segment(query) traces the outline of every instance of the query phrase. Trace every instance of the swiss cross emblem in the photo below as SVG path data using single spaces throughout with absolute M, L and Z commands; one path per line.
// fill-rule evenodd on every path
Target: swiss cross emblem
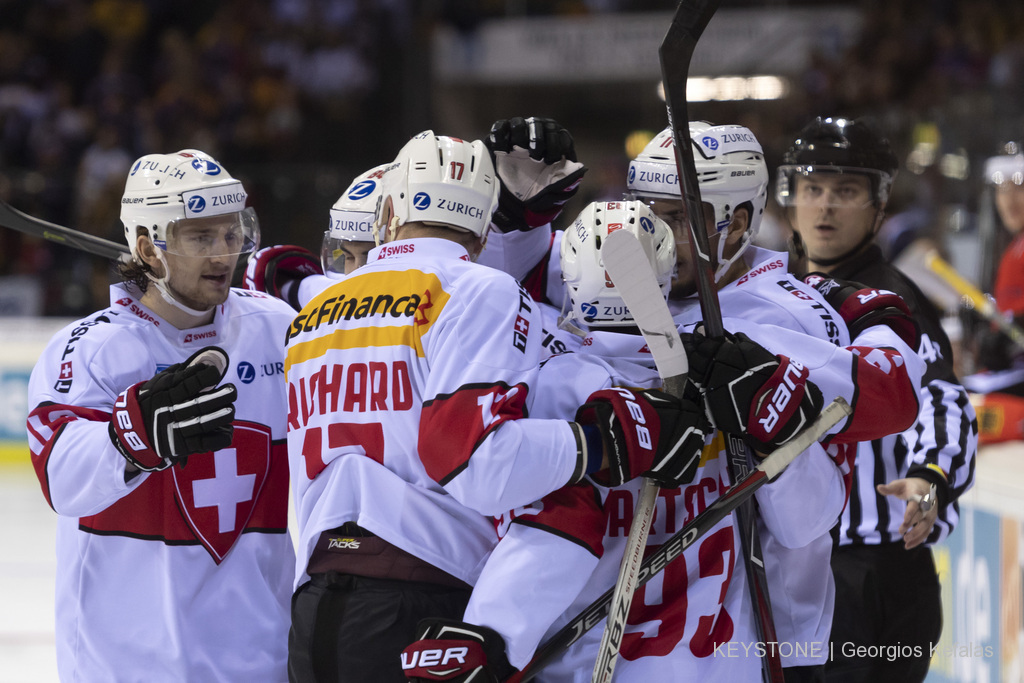
M 423 303 L 418 306 L 416 315 L 414 318 L 414 323 L 418 326 L 428 324 L 430 321 L 427 315 L 426 311 L 433 307 L 430 289 L 424 291 Z
M 192 455 L 184 468 L 176 467 L 171 468 L 174 480 L 175 494 L 183 516 L 195 535 L 218 564 L 224 559 L 252 515 L 255 503 L 266 480 L 270 463 L 271 441 L 269 432 L 261 425 L 235 423 L 231 447 L 214 452 Z
M 61 364 L 61 368 L 59 378 L 65 380 L 72 379 L 72 361 L 66 361 Z

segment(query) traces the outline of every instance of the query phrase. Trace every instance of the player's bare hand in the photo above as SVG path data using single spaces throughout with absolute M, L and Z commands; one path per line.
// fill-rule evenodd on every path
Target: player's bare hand
M 938 502 L 934 485 L 919 476 L 897 480 L 877 486 L 878 492 L 883 495 L 896 497 L 908 502 L 903 522 L 898 530 L 903 536 L 906 550 L 913 548 L 924 542 L 930 534 L 938 513 Z

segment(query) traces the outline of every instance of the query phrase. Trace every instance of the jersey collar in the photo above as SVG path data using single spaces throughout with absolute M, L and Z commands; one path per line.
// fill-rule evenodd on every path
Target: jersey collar
M 422 258 L 435 259 L 441 259 L 452 258 L 467 261 L 471 260 L 468 252 L 462 245 L 448 239 L 432 237 L 421 237 L 409 239 L 398 240 L 382 244 L 368 252 L 367 263 L 375 263 L 379 261 L 403 261 L 413 257 L 418 260 Z
M 216 307 L 213 320 L 210 324 L 188 329 L 178 329 L 140 302 L 138 290 L 121 283 L 110 285 L 111 308 L 120 314 L 132 316 L 152 324 L 170 340 L 187 348 L 199 349 L 206 346 L 222 344 L 224 338 L 222 324 L 232 300 L 231 294 L 225 303 Z

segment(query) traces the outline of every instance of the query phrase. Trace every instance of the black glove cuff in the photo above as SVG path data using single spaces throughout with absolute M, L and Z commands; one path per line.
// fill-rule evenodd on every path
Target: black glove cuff
M 952 491 L 948 481 L 944 475 L 925 465 L 915 463 L 908 468 L 907 478 L 913 477 L 925 479 L 930 483 L 935 485 L 940 507 L 944 507 L 950 503 L 952 499 Z

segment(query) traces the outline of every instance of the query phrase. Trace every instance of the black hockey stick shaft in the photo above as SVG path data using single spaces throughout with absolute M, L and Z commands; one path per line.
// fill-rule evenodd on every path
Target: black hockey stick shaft
M 0 200 L 0 226 L 45 239 L 49 241 L 95 255 L 114 260 L 129 253 L 127 246 L 99 237 L 40 219 L 29 215 Z
M 689 241 L 697 290 L 706 334 L 713 337 L 721 336 L 725 332 L 713 274 L 714 262 L 711 257 L 689 131 L 688 103 L 686 97 L 687 76 L 696 41 L 690 28 L 694 13 L 699 13 L 706 25 L 717 8 L 720 0 L 689 1 L 683 0 L 679 5 L 659 50 L 668 117 L 675 145 L 677 167 L 689 231 Z M 759 536 L 754 501 L 749 500 L 736 510 L 736 521 L 743 550 L 744 566 L 748 577 L 758 636 L 761 642 L 777 642 Z M 746 445 L 740 440 L 726 433 L 727 466 L 731 482 L 745 479 L 750 469 Z M 772 648 L 762 660 L 764 680 L 770 683 L 783 683 L 783 673 L 778 653 Z
M 778 477 L 798 455 L 823 438 L 828 430 L 851 413 L 849 405 L 841 398 L 837 398 L 825 408 L 812 424 L 795 438 L 763 460 L 759 466 L 749 472 L 663 544 L 642 561 L 636 585 L 637 589 L 645 584 L 744 502 L 750 499 L 759 488 Z M 559 656 L 608 615 L 614 588 L 605 592 L 538 648 L 533 658 L 520 672 L 507 679 L 506 683 L 525 683 L 533 678 L 548 664 Z

